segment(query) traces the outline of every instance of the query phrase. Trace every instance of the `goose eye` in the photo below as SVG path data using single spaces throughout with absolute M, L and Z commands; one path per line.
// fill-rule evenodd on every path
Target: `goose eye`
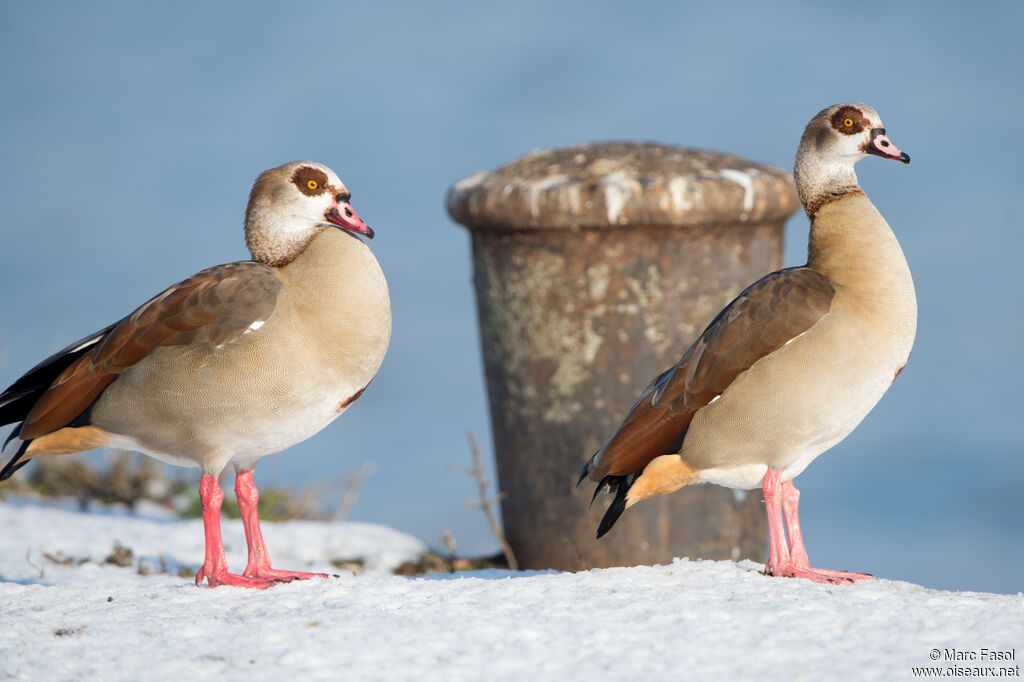
M 852 118 L 846 117 L 843 122 L 843 125 L 848 128 L 853 126 L 854 122 Z
M 318 182 L 316 180 L 310 179 L 306 184 L 309 189 L 312 190 L 316 190 L 319 186 Z

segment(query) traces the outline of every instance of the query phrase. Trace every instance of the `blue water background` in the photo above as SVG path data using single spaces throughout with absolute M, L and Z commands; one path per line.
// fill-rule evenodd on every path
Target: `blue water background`
M 350 518 L 386 523 L 436 543 L 449 528 L 467 555 L 497 548 L 480 513 L 463 504 L 476 493 L 472 481 L 445 466 L 468 464 L 465 432 L 472 429 L 490 456 L 490 436 L 472 289 L 468 235 L 448 220 L 442 203 L 449 184 L 479 169 L 492 169 L 532 150 L 589 141 L 635 139 L 716 149 L 789 168 L 804 124 L 819 109 L 838 101 L 864 101 L 878 108 L 894 142 L 914 158 L 910 167 L 870 158 L 857 166 L 862 185 L 896 231 L 913 270 L 920 306 L 918 339 L 908 368 L 860 428 L 801 475 L 803 523 L 813 562 L 944 588 L 1024 591 L 1024 446 L 1021 407 L 1024 289 L 1021 282 L 1024 88 L 1024 3 L 527 2 L 341 3 L 4 3 L 0 13 L 0 379 L 4 386 L 47 353 L 123 315 L 162 288 L 212 264 L 246 258 L 240 223 L 249 187 L 257 172 L 292 159 L 314 159 L 334 167 L 353 192 L 354 206 L 379 235 L 371 244 L 390 280 L 395 332 L 387 360 L 370 390 L 342 419 L 309 441 L 260 464 L 257 483 L 289 486 L 334 479 L 368 462 L 375 467 Z M 804 263 L 807 223 L 797 214 L 786 228 L 786 265 Z

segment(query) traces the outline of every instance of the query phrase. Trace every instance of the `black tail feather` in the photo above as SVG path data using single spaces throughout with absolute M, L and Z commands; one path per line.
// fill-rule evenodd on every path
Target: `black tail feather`
M 591 461 L 593 461 L 593 457 L 584 464 L 581 473 L 576 484 L 576 488 L 586 479 L 589 473 L 589 469 Z
M 32 440 L 28 440 L 23 442 L 14 455 L 0 470 L 0 481 L 6 480 L 21 468 L 27 464 L 30 460 L 20 461 L 25 454 Z
M 0 452 L 7 447 L 8 444 L 13 440 L 17 438 L 21 431 L 21 425 L 16 426 L 18 427 L 13 428 L 5 440 L 2 446 L 0 446 Z
M 48 357 L 29 370 L 11 385 L 0 393 L 0 426 L 23 421 L 41 396 L 64 370 L 79 358 L 93 349 L 118 322 L 77 341 Z
M 610 489 L 606 489 L 605 486 L 606 479 L 603 479 L 595 488 L 588 508 L 592 508 L 595 501 L 599 493 L 606 491 L 610 492 Z
M 639 477 L 642 472 L 638 472 L 630 475 L 618 476 L 605 476 L 595 490 L 595 499 L 598 492 L 605 489 L 614 492 L 614 498 L 601 521 L 597 533 L 598 539 L 605 535 L 613 526 L 626 508 L 626 498 L 628 491 Z
M 82 338 L 40 362 L 0 393 L 0 425 L 17 424 L 0 447 L 0 452 L 13 440 L 19 437 L 23 423 L 39 399 L 49 388 L 61 373 L 78 359 L 93 349 L 119 322 Z M 0 470 L 0 481 L 8 479 L 29 460 L 20 461 L 25 454 L 31 440 L 22 443 L 14 455 Z
M 40 391 L 38 388 L 29 388 L 14 394 L 5 393 L 0 399 L 0 425 L 10 424 L 24 420 L 38 398 Z

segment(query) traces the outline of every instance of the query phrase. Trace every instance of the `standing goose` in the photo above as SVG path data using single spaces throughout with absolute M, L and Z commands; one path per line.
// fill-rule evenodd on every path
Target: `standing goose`
M 645 498 L 674 491 L 689 484 L 708 482 L 739 489 L 763 488 L 769 528 L 768 575 L 806 578 L 817 582 L 844 583 L 871 576 L 811 567 L 803 544 L 798 515 L 799 493 L 792 480 L 816 457 L 846 437 L 871 410 L 906 365 L 915 336 L 917 305 L 911 275 L 902 250 L 889 226 L 859 186 L 853 165 L 867 154 L 909 163 L 910 158 L 889 141 L 877 111 L 863 103 L 833 105 L 816 115 L 806 127 L 797 152 L 794 174 L 799 197 L 811 222 L 807 265 L 774 272 L 755 282 L 719 313 L 677 364 L 656 378 L 640 397 L 614 435 L 585 465 L 580 481 L 588 476 L 615 496 L 598 529 L 598 538 L 610 529 L 624 509 Z
M 20 422 L 7 440 L 20 439 L 20 447 L 0 472 L 0 480 L 6 479 L 35 455 L 72 453 L 106 446 L 137 451 L 174 464 L 201 468 L 200 491 L 206 543 L 205 559 L 195 578 L 197 583 L 259 587 L 321 575 L 272 569 L 261 534 L 252 471 L 261 457 L 283 450 L 319 432 L 361 395 L 382 363 L 390 338 L 391 318 L 387 283 L 377 261 L 360 237 L 373 238 L 373 232 L 352 209 L 348 190 L 331 169 L 317 163 L 297 161 L 266 171 L 254 183 L 245 216 L 245 238 L 253 260 L 221 265 L 202 271 L 158 294 L 125 318 L 47 358 L 0 394 L 0 425 Z M 229 573 L 220 532 L 220 509 L 223 498 L 217 476 L 230 464 L 236 469 L 236 490 L 248 547 L 248 565 L 241 575 Z

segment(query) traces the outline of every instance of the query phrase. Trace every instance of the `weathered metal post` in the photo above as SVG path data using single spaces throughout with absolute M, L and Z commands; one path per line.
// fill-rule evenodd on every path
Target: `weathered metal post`
M 697 486 L 641 503 L 624 514 L 613 531 L 599 541 L 594 537 L 604 504 L 589 508 L 591 486 L 574 488 L 581 464 L 609 437 L 648 381 L 676 361 L 714 315 L 753 280 L 780 266 L 784 220 L 799 207 L 790 172 L 725 154 L 645 143 L 605 143 L 534 152 L 490 173 L 480 172 L 451 186 L 447 201 L 448 213 L 471 231 L 478 310 L 505 530 L 522 567 L 576 570 L 602 566 L 665 563 L 678 556 L 764 560 L 765 532 L 759 494 L 739 495 L 715 486 Z

